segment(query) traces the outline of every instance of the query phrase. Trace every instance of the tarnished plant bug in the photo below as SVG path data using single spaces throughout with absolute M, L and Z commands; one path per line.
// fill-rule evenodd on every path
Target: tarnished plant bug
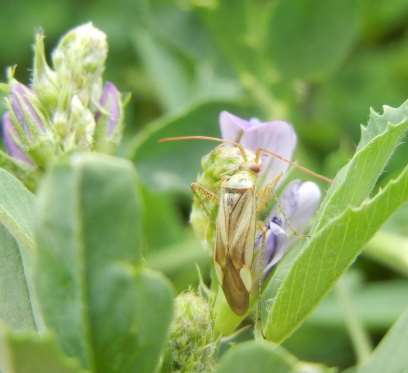
M 254 253 L 256 237 L 262 230 L 266 230 L 263 223 L 258 221 L 257 215 L 274 192 L 279 177 L 270 184 L 257 191 L 257 181 L 261 168 L 261 157 L 266 155 L 287 163 L 308 174 L 325 182 L 332 183 L 330 179 L 314 172 L 269 150 L 260 148 L 254 154 L 245 149 L 240 143 L 213 137 L 201 136 L 180 136 L 182 137 L 164 138 L 159 141 L 166 142 L 186 140 L 207 140 L 221 142 L 223 146 L 233 147 L 233 156 L 240 156 L 242 160 L 238 167 L 219 172 L 216 190 L 207 188 L 209 186 L 198 183 L 192 183 L 192 190 L 195 198 L 206 213 L 209 220 L 214 219 L 215 228 L 213 258 L 215 270 L 227 301 L 233 312 L 239 315 L 244 315 L 249 307 L 251 292 L 257 290 L 257 281 L 260 276 L 256 271 L 255 257 Z

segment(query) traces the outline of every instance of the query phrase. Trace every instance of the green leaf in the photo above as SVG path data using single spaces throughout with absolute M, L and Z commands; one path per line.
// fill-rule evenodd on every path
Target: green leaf
M 31 373 L 35 372 L 48 373 L 85 373 L 86 371 L 80 369 L 78 362 L 63 355 L 58 348 L 54 339 L 50 335 L 22 334 L 12 333 L 0 325 L 0 368 L 5 373 Z
M 367 107 L 372 107 L 380 111 L 384 103 L 391 105 L 398 105 L 406 99 L 406 91 L 400 83 L 404 73 L 400 71 L 401 62 L 408 58 L 408 46 L 405 38 L 385 48 L 357 48 L 352 55 L 330 79 L 319 87 L 313 100 L 315 109 L 309 118 L 299 118 L 298 124 L 302 123 L 303 132 L 309 139 L 316 138 L 315 131 L 310 131 L 311 126 L 321 128 L 326 132 L 331 132 L 331 145 L 337 146 L 339 135 L 335 132 L 341 130 L 348 139 L 351 135 L 353 143 L 358 141 L 359 129 L 356 123 L 365 123 L 367 116 Z M 395 1 L 393 0 L 390 6 L 395 6 Z M 326 141 L 322 146 L 330 146 Z
M 256 342 L 253 341 L 240 344 L 231 348 L 223 357 L 216 371 L 218 373 L 267 373 L 271 372 L 278 373 L 296 373 L 309 372 L 320 373 L 333 371 L 321 365 L 300 362 L 281 347 L 273 346 L 272 344 L 264 342 Z
M 155 252 L 150 253 L 145 259 L 150 267 L 163 273 L 172 280 L 177 292 L 186 290 L 199 284 L 199 278 L 198 269 L 205 279 L 207 278 L 211 267 L 211 258 L 208 252 L 202 246 L 198 240 L 193 235 L 190 231 L 184 239 Z
M 280 342 L 288 337 L 304 320 L 326 294 L 344 271 L 348 268 L 359 253 L 365 243 L 369 240 L 391 214 L 395 210 L 408 200 L 408 165 L 398 178 L 389 182 L 384 190 L 380 190 L 374 198 L 365 200 L 359 207 L 354 208 L 350 207 L 327 224 L 310 238 L 304 245 L 301 252 L 295 258 L 280 286 L 274 299 L 270 299 L 273 291 L 271 285 L 267 288 L 264 295 L 266 304 L 272 304 L 265 325 L 264 332 L 268 339 L 276 342 Z
M 176 209 L 176 202 L 172 200 L 168 194 L 154 192 L 145 186 L 141 188 L 143 200 L 143 228 L 144 248 L 145 254 L 151 254 L 175 243 L 180 242 L 184 236 L 186 228 L 183 223 L 181 213 L 180 215 Z
M 181 109 L 200 101 L 206 100 L 225 100 L 238 98 L 240 93 L 239 86 L 231 79 L 226 78 L 217 71 L 213 61 L 203 60 L 202 59 L 196 60 L 182 50 L 173 45 L 168 44 L 173 40 L 174 35 L 171 33 L 171 40 L 163 40 L 155 35 L 155 32 L 140 29 L 135 33 L 134 44 L 143 62 L 145 69 L 153 83 L 159 99 L 162 105 L 167 112 L 174 113 Z M 201 54 L 204 52 L 200 50 Z
M 152 372 L 158 363 L 159 355 L 165 339 L 172 312 L 172 289 L 161 277 L 142 269 L 140 252 L 142 215 L 139 198 L 137 180 L 132 163 L 114 158 L 92 155 L 82 155 L 55 166 L 43 182 L 39 195 L 37 240 L 38 244 L 38 265 L 36 269 L 36 285 L 47 325 L 56 332 L 57 339 L 67 355 L 78 357 L 85 367 L 89 367 L 94 372 Z
M 407 370 L 408 362 L 408 357 L 407 353 L 408 347 L 408 311 L 405 311 L 404 313 L 390 330 L 380 343 L 372 354 L 369 360 L 364 365 L 359 368 L 357 368 L 355 373 L 380 373 L 384 372 L 391 373 L 401 373 Z
M 20 180 L 27 186 L 33 190 L 34 190 L 37 183 L 37 176 L 30 167 L 23 163 L 15 160 L 14 158 L 5 152 L 0 149 L 0 168 L 8 171 L 15 176 Z M 0 99 L 6 100 L 5 99 L 0 93 Z M 1 88 L 1 82 L 0 84 L 0 90 Z
M 328 0 L 324 1 L 316 0 L 285 1 L 280 0 L 277 5 L 270 20 L 267 40 L 268 44 L 268 55 L 279 72 L 286 78 L 295 78 L 319 80 L 334 71 L 345 58 L 349 52 L 358 34 L 359 16 L 359 7 L 358 2 L 351 0 Z
M 379 114 L 371 109 L 368 124 L 366 127 L 362 127 L 361 139 L 358 145 L 358 150 L 361 149 L 377 136 L 384 133 L 388 130 L 388 126 L 397 125 L 401 127 L 406 129 L 407 127 L 406 123 L 408 119 L 408 101 L 405 101 L 400 107 L 396 108 L 384 105 L 383 110 L 383 114 Z
M 216 1 L 214 5 L 202 10 L 201 14 L 214 39 L 223 52 L 229 59 L 232 65 L 240 72 L 249 72 L 254 75 L 268 81 L 271 79 L 270 66 L 263 57 L 265 38 L 269 20 L 273 6 L 273 2 L 266 1 L 238 0 L 234 2 L 234 6 L 224 1 Z M 231 22 L 226 22 L 227 19 L 235 21 Z
M 391 32 L 393 32 L 404 20 L 408 15 L 408 3 L 404 0 L 378 0 L 375 7 L 372 6 L 371 0 L 364 0 L 361 2 L 363 10 L 362 13 L 364 17 L 363 20 L 363 33 L 366 39 L 370 40 L 372 42 L 373 39 L 381 39 Z
M 27 51 L 27 47 L 33 40 L 33 31 L 40 26 L 47 31 L 47 35 L 51 40 L 55 40 L 64 29 L 72 27 L 74 6 L 70 1 L 63 1 L 55 2 L 51 0 L 34 0 L 26 4 L 20 3 L 16 3 L 14 7 L 4 7 L 1 16 L 3 26 L 0 30 L 0 37 L 3 42 L 1 43 L 0 50 L 1 55 L 7 55 L 7 63 L 10 64 L 14 61 L 26 62 L 27 55 L 22 51 Z M 11 31 L 16 28 L 22 31 L 17 35 Z M 19 18 L 13 20 L 15 14 L 20 14 Z M 44 6 L 41 12 L 38 12 L 38 8 Z M 28 65 L 21 65 L 21 69 L 24 70 L 23 66 Z
M 36 329 L 35 322 L 25 275 L 17 243 L 4 227 L 0 225 L 0 319 L 14 329 Z
M 33 214 L 34 210 L 34 195 L 28 191 L 23 184 L 12 175 L 3 169 L 0 169 L 0 223 L 5 226 L 10 233 L 28 250 L 32 252 L 34 246 L 33 239 L 33 226 L 34 218 Z
M 144 183 L 157 190 L 174 190 L 186 192 L 195 178 L 200 167 L 200 159 L 218 144 L 210 141 L 182 141 L 159 144 L 158 140 L 165 137 L 195 135 L 219 136 L 218 119 L 220 111 L 231 109 L 231 103 L 223 102 L 204 102 L 195 105 L 179 114 L 157 120 L 146 127 L 136 139 L 131 150 L 130 158 L 134 161 Z
M 271 368 L 275 373 L 289 373 L 293 371 L 293 368 L 296 363 L 296 360 L 282 349 L 278 347 L 274 347 L 268 343 L 252 342 L 253 341 L 240 344 L 228 351 L 221 361 L 220 365 L 216 371 L 218 373 L 245 373 L 249 372 L 254 373 L 264 373 L 271 372 Z
M 0 318 L 11 326 L 17 328 L 42 328 L 43 324 L 35 296 L 33 286 L 32 264 L 34 251 L 33 231 L 34 213 L 34 197 L 19 180 L 5 170 L 0 169 L 0 250 L 1 254 L 0 287 Z
M 313 229 L 314 232 L 321 228 L 333 217 L 337 215 L 341 212 L 348 206 L 359 206 L 372 190 L 390 158 L 393 153 L 402 140 L 408 128 L 408 100 L 398 108 L 384 107 L 384 113 L 380 115 L 372 111 L 370 115 L 370 119 L 367 127 L 362 129 L 361 139 L 356 152 L 353 157 L 340 171 L 337 175 L 332 186 L 327 193 L 326 197 L 321 206 L 317 223 Z
M 182 107 L 190 101 L 193 94 L 192 79 L 193 63 L 184 56 L 155 38 L 153 34 L 141 28 L 135 32 L 134 43 L 135 47 L 138 52 L 148 74 L 151 78 L 160 101 L 165 110 L 172 112 Z

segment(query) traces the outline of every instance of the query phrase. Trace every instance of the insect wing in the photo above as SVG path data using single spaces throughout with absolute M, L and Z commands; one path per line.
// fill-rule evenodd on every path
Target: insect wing
M 248 308 L 249 304 L 249 292 L 252 286 L 251 273 L 255 236 L 255 193 L 253 188 L 222 188 L 220 204 L 217 218 L 216 241 L 214 255 L 214 259 L 217 272 L 220 281 L 226 298 L 232 310 L 236 313 L 240 315 L 244 314 Z

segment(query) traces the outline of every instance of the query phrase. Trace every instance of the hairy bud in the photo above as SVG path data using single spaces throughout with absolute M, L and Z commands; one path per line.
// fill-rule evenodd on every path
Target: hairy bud
M 215 357 L 216 345 L 210 312 L 210 308 L 208 302 L 201 297 L 191 292 L 181 293 L 176 299 L 175 306 L 175 316 L 172 324 L 170 328 L 170 333 L 168 345 L 162 367 L 162 372 L 181 372 L 201 373 L 213 371 L 215 363 Z

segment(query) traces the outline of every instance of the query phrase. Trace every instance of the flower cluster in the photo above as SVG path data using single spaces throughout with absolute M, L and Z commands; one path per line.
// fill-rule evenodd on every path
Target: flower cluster
M 103 75 L 108 48 L 105 34 L 89 23 L 73 29 L 63 36 L 52 54 L 52 67 L 48 65 L 45 54 L 44 37 L 41 33 L 37 34 L 34 47 L 34 59 L 31 84 L 27 86 L 17 81 L 14 76 L 14 69 L 9 69 L 8 74 L 6 105 L 7 111 L 3 114 L 2 123 L 3 141 L 7 154 L 1 154 L 3 164 L 8 162 L 9 167 L 18 167 L 28 173 L 39 172 L 46 169 L 49 164 L 64 155 L 77 151 L 98 151 L 113 153 L 121 138 L 123 118 L 123 98 L 115 85 L 109 82 L 103 83 Z
M 198 183 L 215 194 L 219 191 L 222 180 L 233 175 L 254 161 L 257 150 L 264 149 L 271 151 L 287 160 L 287 162 L 264 153 L 261 158 L 260 169 L 256 179 L 256 189 L 258 194 L 272 184 L 273 190 L 270 196 L 274 202 L 264 222 L 258 225 L 263 227 L 257 231 L 255 243 L 255 255 L 257 260 L 254 264 L 255 277 L 266 277 L 287 251 L 294 241 L 302 235 L 310 220 L 320 203 L 321 195 L 319 187 L 314 183 L 310 181 L 293 180 L 282 188 L 296 144 L 297 138 L 292 126 L 286 122 L 282 121 L 261 122 L 257 119 L 245 120 L 227 112 L 221 112 L 220 117 L 220 127 L 223 140 L 240 143 L 245 150 L 244 156 L 239 148 L 228 144 L 219 146 L 203 158 L 202 163 L 203 171 L 197 179 Z M 214 246 L 216 216 L 218 207 L 217 202 L 204 198 L 194 198 L 193 207 L 190 219 L 194 229 L 200 238 L 210 247 Z
M 190 291 L 179 294 L 175 299 L 174 316 L 170 329 L 168 343 L 162 365 L 162 372 L 209 372 L 214 370 L 217 345 L 213 328 L 210 306 L 207 301 L 200 295 Z

